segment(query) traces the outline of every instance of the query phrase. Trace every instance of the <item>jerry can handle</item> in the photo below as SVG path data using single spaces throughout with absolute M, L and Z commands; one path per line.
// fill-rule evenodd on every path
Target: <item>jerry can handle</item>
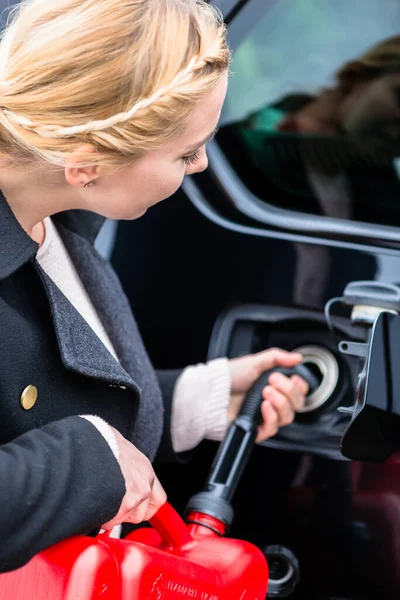
M 193 540 L 184 521 L 171 505 L 167 502 L 161 506 L 155 515 L 151 518 L 149 522 L 153 528 L 157 531 L 166 543 L 174 548 L 178 548 Z

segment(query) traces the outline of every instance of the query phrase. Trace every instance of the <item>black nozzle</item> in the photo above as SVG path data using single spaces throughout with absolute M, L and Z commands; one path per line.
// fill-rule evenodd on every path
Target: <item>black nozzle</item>
M 186 513 L 191 512 L 203 513 L 218 519 L 226 525 L 230 525 L 233 519 L 233 512 L 230 503 L 254 445 L 257 435 L 257 428 L 261 420 L 262 389 L 268 384 L 268 379 L 273 372 L 280 372 L 288 376 L 297 374 L 308 382 L 310 395 L 319 385 L 318 379 L 304 364 L 291 368 L 276 368 L 266 372 L 260 377 L 247 394 L 237 418 L 231 425 L 224 440 L 221 444 L 215 458 L 203 492 L 194 496 L 190 500 L 186 509 Z
M 234 514 L 233 509 L 229 501 L 207 491 L 203 491 L 193 496 L 192 497 L 187 504 L 185 512 L 187 516 L 191 513 L 202 513 L 215 518 L 222 522 L 226 527 L 230 527 L 232 523 Z

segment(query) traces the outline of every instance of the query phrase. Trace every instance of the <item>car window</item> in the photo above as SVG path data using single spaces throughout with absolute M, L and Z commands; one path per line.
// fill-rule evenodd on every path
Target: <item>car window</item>
M 328 0 L 324 2 L 317 0 L 255 0 L 246 4 L 229 28 L 233 53 L 232 76 L 217 140 L 227 159 L 249 191 L 264 203 L 266 210 L 270 205 L 303 213 L 391 226 L 400 224 L 400 2 L 396 0 Z

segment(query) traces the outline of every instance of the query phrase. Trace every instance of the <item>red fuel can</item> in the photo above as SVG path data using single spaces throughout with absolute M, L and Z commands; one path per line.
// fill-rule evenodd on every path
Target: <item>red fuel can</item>
M 233 511 L 230 502 L 245 467 L 256 438 L 262 393 L 271 372 L 266 372 L 251 388 L 240 411 L 219 448 L 203 491 L 191 498 L 187 506 L 187 525 L 167 502 L 151 520 L 152 527 L 139 529 L 123 540 L 113 539 L 104 534 L 94 538 L 79 536 L 58 544 L 36 556 L 25 566 L 18 570 L 0 576 L 0 600 L 102 600 L 183 600 L 190 597 L 199 600 L 266 600 L 269 573 L 266 558 L 258 548 L 247 542 L 224 538 L 226 527 L 232 523 Z
M 137 530 L 125 539 L 113 539 L 104 534 L 94 538 L 81 536 L 62 542 L 34 557 L 27 565 L 17 570 L 0 576 L 0 600 L 102 600 L 183 600 L 190 597 L 199 600 L 265 600 L 268 581 L 268 569 L 266 559 L 260 550 L 249 543 L 222 537 L 224 533 L 224 525 L 218 520 L 206 515 L 196 513 L 188 516 L 191 524 L 187 525 L 167 502 L 151 521 L 152 527 Z

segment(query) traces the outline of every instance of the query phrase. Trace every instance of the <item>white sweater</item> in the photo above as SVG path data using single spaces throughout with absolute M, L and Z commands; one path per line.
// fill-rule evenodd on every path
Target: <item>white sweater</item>
M 228 359 L 217 359 L 208 363 L 189 367 L 183 371 L 177 382 L 173 397 L 171 427 L 171 434 L 174 451 L 180 452 L 192 449 L 203 439 L 222 440 L 228 425 L 228 408 L 230 396 L 231 381 Z M 55 226 L 50 218 L 46 218 L 44 222 L 46 232 L 45 239 L 38 252 L 37 259 L 43 269 L 83 317 L 116 360 L 118 360 L 115 350 L 89 297 Z M 118 446 L 111 427 L 98 416 L 83 416 L 91 421 L 103 435 L 118 459 Z

